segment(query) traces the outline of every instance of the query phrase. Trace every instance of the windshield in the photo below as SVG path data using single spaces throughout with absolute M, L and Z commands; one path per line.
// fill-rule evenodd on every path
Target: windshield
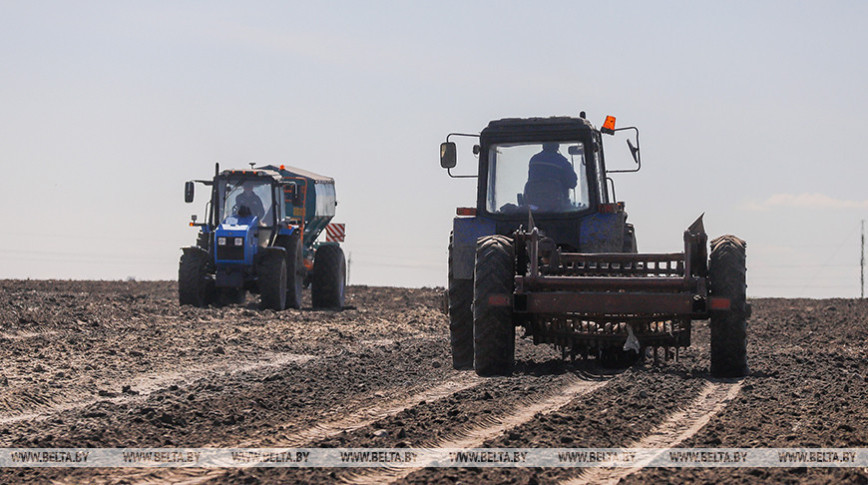
M 273 206 L 271 185 L 268 181 L 244 179 L 223 179 L 218 184 L 218 192 L 221 203 L 221 211 L 219 217 L 221 221 L 230 216 L 241 217 L 256 216 L 261 224 L 270 225 L 273 217 L 272 210 Z
M 581 142 L 563 141 L 561 142 L 496 144 L 491 146 L 488 153 L 489 161 L 487 200 L 487 210 L 492 213 L 526 212 L 529 208 L 535 212 L 573 212 L 589 208 L 588 186 L 585 167 L 585 147 Z

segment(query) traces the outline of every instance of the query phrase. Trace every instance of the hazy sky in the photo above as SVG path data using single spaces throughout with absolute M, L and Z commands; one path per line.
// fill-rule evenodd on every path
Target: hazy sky
M 598 126 L 608 114 L 641 130 L 642 172 L 615 176 L 618 198 L 625 201 L 642 251 L 681 251 L 683 230 L 703 211 L 709 236 L 732 232 L 747 240 L 750 296 L 859 296 L 860 221 L 868 216 L 868 170 L 864 135 L 868 129 L 868 2 L 746 2 L 500 2 L 217 2 L 80 2 L 0 1 L 0 156 L 5 182 L 0 196 L 6 217 L 0 240 L 0 278 L 175 279 L 181 247 L 195 242 L 195 231 L 186 225 L 191 214 L 203 215 L 204 191 L 191 206 L 183 202 L 183 181 L 212 176 L 215 161 L 225 168 L 245 168 L 248 162 L 295 165 L 336 178 L 338 222 L 346 222 L 353 285 L 445 286 L 446 246 L 455 207 L 475 203 L 475 181 L 450 179 L 438 165 L 438 145 L 450 131 L 479 132 L 491 118 L 574 115 L 583 109 Z M 628 155 L 626 144 L 607 143 L 609 161 Z M 471 153 L 459 153 L 459 171 L 473 171 Z

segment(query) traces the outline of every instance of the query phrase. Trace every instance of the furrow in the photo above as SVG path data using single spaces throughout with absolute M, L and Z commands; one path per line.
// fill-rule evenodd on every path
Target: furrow
M 575 379 L 555 392 L 541 396 L 537 399 L 528 399 L 515 406 L 509 414 L 497 417 L 492 417 L 485 422 L 475 426 L 471 426 L 451 437 L 426 443 L 424 447 L 437 448 L 471 448 L 480 447 L 485 441 L 496 437 L 505 431 L 530 421 L 538 414 L 547 414 L 558 410 L 571 402 L 578 397 L 594 391 L 605 385 L 609 381 L 590 381 Z M 420 468 L 402 468 L 400 469 L 389 469 L 355 473 L 344 479 L 347 483 L 360 484 L 374 484 L 389 483 L 402 479 Z
M 354 412 L 344 418 L 315 423 L 307 428 L 281 437 L 280 447 L 297 447 L 344 433 L 354 431 L 374 423 L 379 420 L 392 416 L 423 402 L 439 400 L 461 391 L 481 384 L 484 380 L 470 373 L 458 373 L 456 378 L 406 398 L 386 401 Z M 228 470 L 220 469 L 209 471 L 203 474 L 201 470 L 176 469 L 160 474 L 149 472 L 138 477 L 126 476 L 128 483 L 148 484 L 153 483 L 175 483 L 189 485 L 197 485 L 223 476 Z M 232 443 L 233 447 L 243 448 L 257 446 L 256 442 L 249 441 L 238 443 Z
M 113 397 L 89 398 L 82 399 L 81 396 L 72 396 L 61 402 L 50 403 L 46 400 L 32 399 L 34 411 L 0 415 L 0 425 L 12 424 L 23 421 L 36 421 L 45 419 L 61 412 L 81 409 L 99 402 L 106 401 L 116 404 L 138 402 L 143 401 L 154 392 L 175 385 L 184 386 L 189 385 L 209 374 L 250 372 L 261 369 L 286 365 L 292 363 L 303 364 L 318 357 L 311 355 L 280 353 L 256 360 L 239 363 L 230 363 L 220 362 L 188 368 L 182 372 L 167 372 L 142 376 L 131 380 L 131 388 L 139 394 L 131 395 L 125 394 Z
M 661 424 L 652 430 L 650 434 L 643 438 L 624 447 L 627 448 L 671 448 L 693 436 L 715 416 L 723 410 L 731 400 L 735 398 L 742 385 L 742 380 L 732 382 L 708 382 L 697 398 L 684 410 L 673 413 Z M 641 464 L 635 467 L 627 468 L 592 468 L 587 470 L 579 477 L 563 481 L 561 485 L 614 484 L 642 468 Z

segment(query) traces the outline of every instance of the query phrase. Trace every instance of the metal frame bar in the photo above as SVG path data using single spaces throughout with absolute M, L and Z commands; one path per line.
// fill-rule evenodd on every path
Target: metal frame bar
M 613 292 L 570 292 L 538 292 L 525 294 L 526 307 L 515 311 L 522 313 L 542 314 L 549 313 L 562 314 L 566 313 L 590 316 L 605 316 L 622 315 L 629 318 L 642 317 L 676 318 L 681 317 L 693 318 L 703 316 L 696 313 L 693 293 L 660 293 L 638 292 L 617 293 Z

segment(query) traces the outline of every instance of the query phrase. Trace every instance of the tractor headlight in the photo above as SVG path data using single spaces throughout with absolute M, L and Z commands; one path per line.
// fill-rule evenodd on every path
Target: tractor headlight
M 235 246 L 243 246 L 244 242 L 244 239 L 240 237 L 236 237 L 235 239 L 234 237 L 234 242 Z
M 225 246 L 226 244 L 226 238 L 224 237 L 218 237 L 217 242 L 219 246 Z

